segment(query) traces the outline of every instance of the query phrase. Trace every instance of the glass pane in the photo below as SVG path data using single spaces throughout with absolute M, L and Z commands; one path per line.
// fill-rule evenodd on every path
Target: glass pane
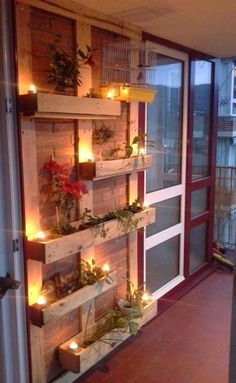
M 234 69 L 233 74 L 233 98 L 236 99 L 236 69 Z
M 208 190 L 207 188 L 203 188 L 192 192 L 191 195 L 191 218 L 192 218 L 206 211 L 208 207 L 207 200 L 208 194 Z
M 148 138 L 154 140 L 157 144 L 160 152 L 153 154 L 153 165 L 151 169 L 147 171 L 147 192 L 151 192 L 179 184 L 181 181 L 181 149 L 182 105 L 182 63 L 174 59 L 159 55 L 157 61 L 155 76 L 154 80 L 157 93 L 152 104 L 148 104 L 147 113 L 147 130 Z
M 156 209 L 156 219 L 155 223 L 152 224 L 147 226 L 146 233 L 147 237 L 151 236 L 161 231 L 166 229 L 179 223 L 180 219 L 180 196 L 172 198 L 157 203 L 150 206 L 157 208 Z
M 193 61 L 191 68 L 194 76 L 193 95 L 193 131 L 192 154 L 192 179 L 194 180 L 208 176 L 208 163 L 209 159 L 208 155 L 209 141 L 210 115 L 211 95 L 211 77 L 212 65 L 210 62 L 202 61 Z
M 189 269 L 191 274 L 194 271 L 203 264 L 204 264 L 206 255 L 206 223 L 204 223 L 191 229 L 190 236 L 190 265 Z
M 146 254 L 146 275 L 147 289 L 153 293 L 154 292 L 166 284 L 174 278 L 179 275 L 179 236 L 176 236 L 148 250 Z

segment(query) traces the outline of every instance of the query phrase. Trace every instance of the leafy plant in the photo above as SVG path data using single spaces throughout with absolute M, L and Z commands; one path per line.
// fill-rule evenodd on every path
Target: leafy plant
M 100 94 L 96 92 L 94 88 L 90 88 L 89 91 L 82 97 L 89 98 L 101 98 Z
M 93 140 L 95 143 L 101 147 L 99 155 L 100 156 L 100 160 L 102 160 L 102 149 L 103 145 L 109 141 L 114 136 L 114 132 L 111 128 L 107 127 L 103 122 L 100 128 L 97 127 L 97 125 L 93 132 Z
M 82 259 L 81 262 L 80 281 L 82 285 L 91 285 L 97 282 L 104 280 L 108 283 L 112 283 L 112 280 L 108 272 L 104 271 L 103 269 L 96 266 L 94 260 L 91 261 L 91 263 Z
M 76 86 L 80 86 L 82 83 L 80 68 L 87 65 L 93 67 L 95 64 L 92 57 L 92 51 L 90 47 L 86 44 L 86 52 L 83 52 L 78 45 L 74 51 L 66 51 L 59 48 L 56 43 L 48 45 L 50 55 L 50 67 L 48 79 L 49 83 L 55 84 L 55 90 L 60 91 L 64 91 L 68 89 L 75 89 Z
M 147 138 L 147 134 L 143 133 L 134 137 L 131 143 L 132 144 L 126 144 L 125 149 L 125 153 L 126 157 L 130 157 L 139 155 L 138 146 L 139 145 L 144 148 L 148 148 L 150 150 L 158 151 L 157 146 L 154 140 L 150 140 Z

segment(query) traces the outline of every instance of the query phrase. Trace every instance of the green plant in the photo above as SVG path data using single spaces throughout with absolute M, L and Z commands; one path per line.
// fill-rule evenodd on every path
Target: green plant
M 99 155 L 101 161 L 102 159 L 102 151 L 103 145 L 109 141 L 114 135 L 114 131 L 103 123 L 102 124 L 100 128 L 99 128 L 96 126 L 93 132 L 93 140 L 96 144 L 100 146 L 100 151 Z
M 95 64 L 92 57 L 92 51 L 90 47 L 86 44 L 86 52 L 84 52 L 77 46 L 74 51 L 66 51 L 58 47 L 58 39 L 53 44 L 49 44 L 50 62 L 50 67 L 48 79 L 49 83 L 55 84 L 55 90 L 60 91 L 64 91 L 68 89 L 75 89 L 76 86 L 80 86 L 82 83 L 80 68 L 87 65 L 93 67 Z
M 104 217 L 108 219 L 116 219 L 118 222 L 122 233 L 125 234 L 131 231 L 136 230 L 138 225 L 139 219 L 135 218 L 133 213 L 128 207 L 120 209 L 110 212 L 106 213 Z
M 96 266 L 94 260 L 91 261 L 91 263 L 82 259 L 81 261 L 80 282 L 83 285 L 91 285 L 97 282 L 101 281 L 105 281 L 108 283 L 112 283 L 112 280 L 108 272 L 103 270 L 103 269 Z
M 83 97 L 88 98 L 101 98 L 100 94 L 96 92 L 94 88 L 90 88 L 88 91 Z
M 130 157 L 139 155 L 138 145 L 139 146 L 143 147 L 141 148 L 146 148 L 150 150 L 157 151 L 157 146 L 154 140 L 151 140 L 147 138 L 147 134 L 143 133 L 141 133 L 133 138 L 131 144 L 126 144 L 125 149 L 125 155 L 126 157 Z

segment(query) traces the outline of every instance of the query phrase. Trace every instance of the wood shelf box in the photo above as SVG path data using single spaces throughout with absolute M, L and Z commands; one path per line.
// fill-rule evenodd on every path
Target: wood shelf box
M 28 94 L 19 96 L 20 104 L 20 109 L 24 116 L 40 118 L 59 118 L 82 119 L 96 119 L 111 118 L 120 116 L 121 110 L 120 102 L 95 98 L 90 98 L 44 93 L 36 93 L 34 94 Z
M 33 324 L 40 327 L 53 321 L 59 318 L 73 310 L 79 307 L 86 302 L 93 299 L 116 286 L 117 282 L 116 272 L 110 273 L 111 283 L 108 283 L 104 280 L 98 282 L 92 285 L 88 285 L 57 301 L 52 303 L 47 306 L 42 306 L 37 303 L 29 307 L 30 315 L 31 320 Z
M 83 162 L 79 164 L 79 174 L 81 179 L 88 180 L 97 180 L 113 176 L 130 173 L 134 172 L 141 171 L 148 169 L 152 166 L 152 155 L 145 155 L 141 156 L 119 159 L 94 162 Z
M 84 373 L 91 367 L 108 354 L 115 349 L 125 341 L 133 335 L 128 332 L 121 329 L 116 329 L 110 332 L 109 332 L 102 337 L 97 341 L 92 344 L 86 348 L 78 346 L 78 348 L 74 350 L 70 350 L 69 346 L 72 342 L 76 342 L 78 345 L 81 340 L 81 334 L 76 335 L 59 346 L 59 358 L 60 362 L 64 368 L 75 373 Z M 137 319 L 133 320 L 138 323 L 140 327 L 141 327 L 148 322 L 157 315 L 157 302 L 153 301 L 145 307 L 142 318 Z
M 122 228 L 117 220 L 111 220 L 104 223 L 104 228 L 107 232 L 105 239 L 96 233 L 96 227 L 89 228 L 67 235 L 48 240 L 45 240 L 41 242 L 36 240 L 26 240 L 26 250 L 28 259 L 39 261 L 45 264 L 49 264 L 80 251 L 123 235 Z M 134 218 L 138 220 L 137 229 L 138 229 L 154 222 L 155 222 L 155 208 L 148 207 L 139 212 L 134 214 Z

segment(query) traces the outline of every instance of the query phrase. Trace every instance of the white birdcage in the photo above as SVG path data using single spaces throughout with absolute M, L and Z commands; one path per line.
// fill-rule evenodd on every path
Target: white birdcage
M 158 54 L 157 49 L 154 47 L 147 46 L 144 42 L 126 41 L 119 41 L 114 43 L 110 43 L 103 46 L 102 51 L 102 83 L 107 84 L 111 83 L 126 84 L 143 87 L 149 87 L 155 83 L 155 77 Z

